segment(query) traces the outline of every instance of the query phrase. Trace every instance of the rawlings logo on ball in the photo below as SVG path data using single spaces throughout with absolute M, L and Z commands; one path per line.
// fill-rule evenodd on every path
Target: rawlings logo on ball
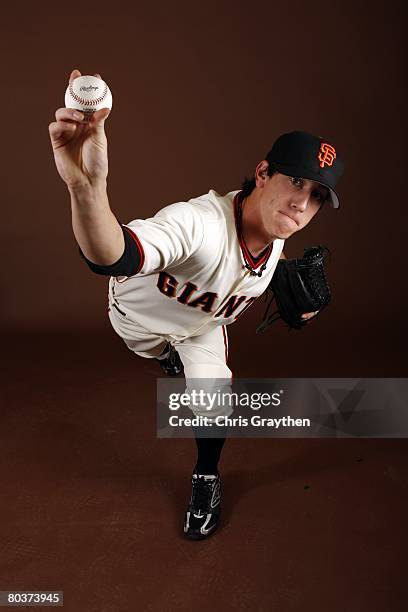
M 112 108 L 112 95 L 107 84 L 101 79 L 94 76 L 87 75 L 78 77 L 71 82 L 68 87 L 65 94 L 65 104 L 66 108 L 73 108 L 84 112 L 91 113 L 99 110 L 103 108 Z
M 97 90 L 100 88 L 97 86 L 93 86 L 91 85 L 87 87 L 86 86 L 82 86 L 80 87 L 80 91 L 84 91 L 88 92 L 93 90 Z

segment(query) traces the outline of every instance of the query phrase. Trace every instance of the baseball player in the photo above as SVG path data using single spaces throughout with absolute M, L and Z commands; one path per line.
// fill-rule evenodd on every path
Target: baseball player
M 326 202 L 337 209 L 339 200 L 334 188 L 343 170 L 343 164 L 333 145 L 319 137 L 300 130 L 280 136 L 266 157 L 259 162 L 252 179 L 244 181 L 242 188 L 222 195 L 213 190 L 187 201 L 167 205 L 148 219 L 135 219 L 125 224 L 119 223 L 110 207 L 107 192 L 108 157 L 104 124 L 109 112 L 108 108 L 95 112 L 90 121 L 85 121 L 82 113 L 69 108 L 59 108 L 49 128 L 56 166 L 69 191 L 71 201 L 73 230 L 81 255 L 92 271 L 109 277 L 109 318 L 114 329 L 135 355 L 156 360 L 167 375 L 185 374 L 186 380 L 200 378 L 229 379 L 227 326 L 235 322 L 267 288 L 283 251 L 285 240 L 308 224 Z M 202 539 L 211 535 L 219 524 L 221 503 L 221 483 L 218 465 L 225 437 L 205 438 L 196 436 L 197 460 L 192 476 L 192 494 L 184 518 L 184 534 L 191 539 Z M 82 74 L 77 69 L 70 74 L 70 81 Z M 317 312 L 303 314 L 304 319 L 312 318 Z

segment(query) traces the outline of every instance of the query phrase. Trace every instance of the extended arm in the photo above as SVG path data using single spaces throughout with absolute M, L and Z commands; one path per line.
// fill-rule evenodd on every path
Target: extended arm
M 72 221 L 73 232 L 80 248 L 85 257 L 94 263 L 100 265 L 110 265 L 118 261 L 124 251 L 125 243 L 122 228 L 110 208 L 105 185 L 94 186 L 85 185 L 69 189 L 71 199 Z
M 110 207 L 106 189 L 108 170 L 107 140 L 104 128 L 105 121 L 109 113 L 109 109 L 102 109 L 94 113 L 89 121 L 86 121 L 83 114 L 71 108 L 59 108 L 55 115 L 56 121 L 48 126 L 57 170 L 67 186 L 71 198 L 72 224 L 74 235 L 84 255 L 97 265 L 108 265 L 114 263 L 122 256 L 125 244 L 122 229 Z M 82 74 L 77 69 L 70 74 L 70 82 Z

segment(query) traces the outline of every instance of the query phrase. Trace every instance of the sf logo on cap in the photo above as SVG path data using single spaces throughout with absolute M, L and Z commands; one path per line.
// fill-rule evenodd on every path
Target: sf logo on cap
M 336 152 L 333 146 L 327 143 L 321 142 L 320 149 L 317 157 L 320 162 L 320 168 L 324 168 L 325 164 L 331 167 L 333 163 L 336 158 Z

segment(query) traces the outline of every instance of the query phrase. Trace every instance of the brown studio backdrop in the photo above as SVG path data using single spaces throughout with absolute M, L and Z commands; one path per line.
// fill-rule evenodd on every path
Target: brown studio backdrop
M 48 125 L 63 102 L 69 71 L 77 66 L 83 73 L 100 72 L 112 89 L 115 104 L 107 125 L 110 167 L 108 190 L 112 208 L 121 222 L 151 216 L 162 206 L 216 189 L 220 194 L 238 188 L 244 176 L 249 175 L 280 133 L 301 128 L 324 135 L 335 144 L 346 160 L 346 172 L 339 185 L 341 210 L 326 209 L 303 231 L 286 242 L 285 253 L 290 256 L 302 255 L 304 245 L 327 243 L 333 254 L 328 273 L 335 297 L 329 309 L 304 331 L 290 333 L 280 324 L 260 337 L 253 333 L 264 311 L 260 300 L 230 331 L 232 364 L 241 375 L 269 374 L 271 359 L 287 363 L 287 375 L 405 376 L 406 288 L 403 263 L 406 214 L 404 192 L 405 137 L 404 128 L 403 2 L 261 3 L 206 2 L 204 7 L 182 1 L 157 7 L 145 2 L 132 8 L 83 6 L 77 11 L 66 11 L 51 3 L 28 8 L 22 13 L 9 5 L 0 28 L 5 61 L 3 76 L 3 124 L 3 261 L 9 262 L 3 276 L 2 320 L 5 333 L 35 334 L 39 345 L 47 333 L 58 339 L 77 331 L 84 339 L 93 332 L 103 341 L 113 337 L 106 314 L 106 279 L 93 275 L 79 258 L 71 229 L 68 192 L 56 172 L 48 136 Z M 314 366 L 310 367 L 310 355 L 324 355 Z
M 231 366 L 236 376 L 405 376 L 404 253 L 405 214 L 403 80 L 404 13 L 403 2 L 220 2 L 138 3 L 126 10 L 120 3 L 60 6 L 49 2 L 28 6 L 7 4 L 2 10 L 0 37 L 2 64 L 2 117 L 3 273 L 2 277 L 3 373 L 1 431 L 0 581 L 3 589 L 64 589 L 64 610 L 78 612 L 140 610 L 244 610 L 383 612 L 404 610 L 402 525 L 406 516 L 406 445 L 404 440 L 228 440 L 221 463 L 225 493 L 222 530 L 211 541 L 190 547 L 180 534 L 194 452 L 194 441 L 155 440 L 156 364 L 133 357 L 111 330 L 106 315 L 106 280 L 93 275 L 79 259 L 70 224 L 69 197 L 54 168 L 47 128 L 63 98 L 70 69 L 102 73 L 112 88 L 115 106 L 107 125 L 110 150 L 109 194 L 113 210 L 122 221 L 149 216 L 166 204 L 204 193 L 211 187 L 223 192 L 234 189 L 255 166 L 279 133 L 300 127 L 330 138 L 346 158 L 347 171 L 339 187 L 343 204 L 340 211 L 325 210 L 306 230 L 287 242 L 288 255 L 301 254 L 304 245 L 323 242 L 334 252 L 329 272 L 334 294 L 333 304 L 314 324 L 297 334 L 279 326 L 260 337 L 253 334 L 263 306 L 256 304 L 239 323 L 230 327 Z

